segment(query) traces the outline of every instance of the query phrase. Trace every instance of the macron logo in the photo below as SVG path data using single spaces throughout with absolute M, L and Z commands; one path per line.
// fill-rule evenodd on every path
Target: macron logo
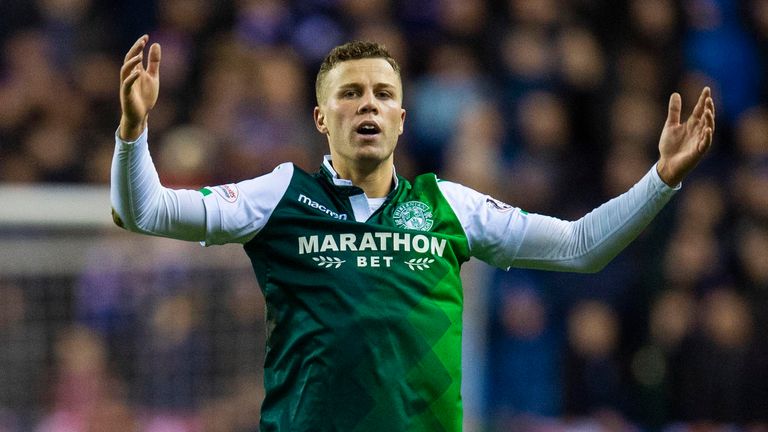
M 340 214 L 333 211 L 315 201 L 304 195 L 300 194 L 298 198 L 299 202 L 308 206 L 316 209 L 324 213 L 333 218 L 340 220 L 347 220 L 347 214 Z

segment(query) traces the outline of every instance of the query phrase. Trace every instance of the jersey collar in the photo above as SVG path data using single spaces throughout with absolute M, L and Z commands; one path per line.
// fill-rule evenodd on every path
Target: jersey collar
M 355 187 L 351 180 L 341 178 L 332 166 L 332 162 L 331 155 L 325 155 L 321 167 L 321 171 L 328 180 L 332 182 L 335 186 L 348 187 Z M 393 165 L 393 181 L 394 185 L 393 190 L 397 189 L 399 184 L 399 180 L 396 171 L 396 169 Z

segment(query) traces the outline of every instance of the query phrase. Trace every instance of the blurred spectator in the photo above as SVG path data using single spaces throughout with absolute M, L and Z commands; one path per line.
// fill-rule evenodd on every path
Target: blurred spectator
M 488 19 L 487 2 L 482 0 L 440 0 L 436 2 L 438 6 L 438 24 L 445 33 L 448 38 L 459 40 L 471 44 L 479 49 L 483 48 L 483 30 L 487 25 Z
M 736 229 L 736 252 L 738 260 L 741 264 L 742 280 L 744 286 L 747 291 L 754 298 L 768 297 L 768 260 L 765 260 L 765 253 L 768 252 L 768 225 L 745 221 Z
M 504 163 L 503 152 L 504 132 L 502 116 L 497 107 L 489 103 L 479 103 L 467 111 L 459 121 L 458 129 L 447 145 L 445 168 L 442 177 L 481 191 L 499 199 L 506 199 L 507 189 L 497 180 L 506 176 L 508 168 Z
M 290 51 L 278 49 L 251 50 L 229 41 L 212 54 L 222 62 L 215 65 L 204 82 L 203 96 L 194 118 L 220 138 L 222 147 L 216 154 L 221 157 L 216 178 L 228 182 L 235 181 L 269 171 L 279 163 L 290 160 L 307 169 L 314 167 L 321 149 L 316 144 L 321 141 L 319 135 L 315 133 L 311 122 L 311 110 L 307 109 L 306 114 L 307 121 L 296 121 L 296 107 L 305 105 L 310 90 L 305 81 L 300 59 Z
M 687 194 L 681 199 L 677 217 L 682 221 L 700 231 L 718 234 L 727 210 L 727 204 L 721 184 L 710 178 L 704 178 L 702 179 L 694 179 L 687 184 Z
M 418 148 L 411 148 L 421 171 L 441 171 L 445 155 L 445 147 L 456 132 L 461 117 L 476 104 L 483 100 L 486 90 L 478 64 L 473 52 L 464 46 L 443 44 L 434 50 L 429 60 L 429 73 L 413 83 L 410 91 L 405 88 L 409 108 L 410 138 L 418 143 Z
M 734 131 L 735 151 L 741 162 L 746 163 L 768 159 L 768 108 L 762 105 L 758 105 L 750 108 L 742 113 L 737 119 Z
M 631 45 L 622 48 L 621 52 L 617 54 L 617 58 L 615 62 L 617 92 L 621 94 L 634 94 L 645 95 L 655 100 L 667 97 L 666 89 L 673 86 L 667 82 L 673 80 L 674 74 L 668 73 L 669 69 L 652 51 Z
M 666 251 L 663 269 L 667 288 L 688 290 L 697 294 L 701 294 L 710 288 L 722 278 L 724 261 L 716 238 L 713 233 L 699 230 L 695 227 L 686 225 L 678 228 L 670 237 L 668 249 Z
M 768 251 L 768 228 L 766 224 L 745 220 L 740 223 L 735 232 L 736 236 L 734 240 L 735 256 L 738 264 L 737 269 L 738 279 L 745 295 L 749 298 L 754 315 L 758 334 L 764 334 L 761 332 L 768 329 L 768 316 L 765 312 L 768 308 L 768 262 L 765 258 Z
M 233 31 L 239 39 L 252 46 L 257 46 L 278 44 L 286 38 L 291 18 L 291 12 L 288 6 L 284 2 L 276 0 L 241 0 L 235 2 L 235 21 Z
M 674 46 L 679 38 L 679 25 L 680 15 L 677 4 L 672 0 L 628 0 L 630 23 L 635 42 L 651 49 L 660 54 Z
M 700 307 L 700 325 L 695 333 L 685 341 L 672 372 L 677 382 L 674 405 L 680 418 L 691 421 L 701 421 L 712 420 L 717 422 L 745 424 L 753 419 L 755 407 L 764 406 L 768 401 L 757 401 L 749 391 L 754 372 L 750 367 L 750 342 L 754 334 L 751 314 L 744 298 L 736 293 L 731 286 L 720 286 L 703 297 Z
M 588 300 L 576 304 L 569 313 L 567 324 L 568 346 L 565 381 L 565 411 L 568 415 L 579 416 L 603 415 L 620 416 L 626 408 L 627 400 L 623 391 L 623 373 L 617 356 L 620 333 L 619 321 L 614 310 L 607 304 L 600 301 Z
M 507 0 L 508 12 L 512 22 L 517 22 L 529 24 L 545 29 L 551 29 L 560 23 L 563 9 L 559 7 L 559 0 L 545 0 L 534 2 L 523 0 Z
M 768 221 L 768 181 L 768 159 L 756 159 L 747 161 L 735 167 L 732 190 L 734 191 L 733 203 L 737 214 L 743 217 L 752 218 L 765 222 Z
M 633 185 L 648 171 L 654 163 L 647 150 L 641 146 L 636 145 L 631 142 L 618 142 L 609 148 L 607 153 L 603 178 L 603 189 L 605 196 L 611 197 L 616 196 L 627 190 Z
M 714 81 L 715 86 L 713 90 L 719 97 L 721 108 L 718 112 L 718 117 L 727 124 L 732 121 L 746 109 L 758 103 L 761 89 L 761 79 L 764 75 L 764 70 L 758 57 L 757 44 L 747 33 L 739 11 L 738 2 L 734 0 L 686 0 L 684 4 L 688 26 L 686 30 L 684 50 L 688 68 L 706 75 Z
M 154 303 L 146 324 L 141 327 L 135 348 L 137 352 L 137 374 L 136 379 L 138 398 L 149 423 L 183 425 L 188 428 L 197 421 L 197 411 L 206 397 L 210 397 L 211 390 L 206 384 L 206 375 L 210 367 L 209 341 L 201 326 L 200 300 L 196 299 L 190 294 L 178 294 L 159 298 Z
M 655 159 L 658 154 L 658 138 L 647 125 L 652 124 L 662 125 L 666 115 L 665 110 L 659 109 L 659 104 L 650 98 L 648 94 L 637 91 L 627 91 L 615 94 L 611 107 L 610 112 L 611 143 L 614 145 L 631 147 L 646 154 L 652 154 Z
M 55 344 L 55 380 L 52 387 L 53 399 L 51 410 L 42 420 L 35 430 L 39 432 L 51 432 L 84 430 L 103 430 L 132 432 L 138 430 L 138 418 L 125 402 L 125 387 L 109 370 L 106 347 L 101 339 L 94 332 L 82 327 L 74 326 L 63 331 Z
M 683 341 L 688 339 L 693 331 L 696 321 L 696 302 L 690 292 L 678 290 L 668 290 L 662 292 L 652 303 L 648 320 L 648 340 L 634 352 L 631 358 L 630 371 L 636 390 L 633 402 L 635 406 L 634 411 L 647 427 L 658 428 L 669 422 L 674 417 L 672 409 L 676 373 L 672 370 L 676 360 L 681 354 Z
M 577 93 L 594 91 L 599 88 L 604 80 L 606 72 L 606 66 L 604 55 L 597 39 L 588 29 L 580 26 L 565 27 L 561 30 L 559 40 L 561 79 L 568 88 Z
M 747 18 L 747 22 L 753 34 L 759 43 L 759 48 L 761 52 L 761 63 L 765 65 L 767 51 L 766 50 L 766 41 L 768 41 L 768 0 L 748 0 L 743 8 L 746 12 Z M 762 91 L 762 95 L 765 96 L 766 88 L 763 83 Z
M 215 157 L 216 153 L 216 144 L 214 136 L 204 129 L 193 125 L 178 125 L 162 137 L 157 156 L 157 165 L 163 184 L 172 187 L 182 187 L 198 189 L 209 181 L 213 175 L 213 169 L 216 163 Z
M 739 264 L 739 280 L 749 305 L 754 324 L 754 335 L 763 335 L 768 329 L 768 266 L 768 260 L 764 259 L 768 251 L 768 225 L 745 221 L 736 229 L 736 254 Z M 750 369 L 752 373 L 749 384 L 754 394 L 751 395 L 755 402 L 752 406 L 751 418 L 768 424 L 768 342 L 765 338 L 754 336 L 752 342 Z
M 501 71 L 504 81 L 504 98 L 512 103 L 526 91 L 535 88 L 551 88 L 556 77 L 555 63 L 557 58 L 549 48 L 551 40 L 547 33 L 542 28 L 529 25 L 514 26 L 503 33 L 500 43 L 498 56 L 501 63 Z
M 508 188 L 509 199 L 514 205 L 530 211 L 546 214 L 558 214 L 563 215 L 563 208 L 559 209 L 557 213 L 553 213 L 561 195 L 562 189 L 565 185 L 563 179 L 567 176 L 566 169 L 575 167 L 565 164 L 568 153 L 571 135 L 566 108 L 562 100 L 554 93 L 543 91 L 531 91 L 520 98 L 513 124 L 517 128 L 514 134 L 516 140 L 514 156 L 511 163 L 510 178 L 512 187 Z
M 653 344 L 667 353 L 676 354 L 684 340 L 689 337 L 696 323 L 696 305 L 694 297 L 687 291 L 669 290 L 662 293 L 653 305 L 649 321 L 649 334 Z
M 497 272 L 493 282 L 491 314 L 489 346 L 489 388 L 488 399 L 493 431 L 520 430 L 528 419 L 557 417 L 562 411 L 563 405 L 562 371 L 559 362 L 561 355 L 561 342 L 558 334 L 559 324 L 553 321 L 556 312 L 547 297 L 547 286 L 542 273 L 519 271 L 515 272 Z
M 394 6 L 392 0 L 367 0 L 363 1 L 357 0 L 338 0 L 339 8 L 342 14 L 345 14 L 351 24 L 357 27 L 377 23 L 389 22 L 394 16 L 393 10 Z

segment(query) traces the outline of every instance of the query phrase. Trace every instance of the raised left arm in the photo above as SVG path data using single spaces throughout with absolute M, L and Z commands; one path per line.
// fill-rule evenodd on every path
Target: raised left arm
M 462 223 L 474 256 L 499 267 L 517 267 L 559 271 L 598 272 L 639 235 L 678 190 L 682 180 L 698 163 L 711 146 L 714 127 L 714 105 L 709 88 L 704 88 L 691 115 L 685 123 L 680 123 L 681 99 L 678 93 L 673 94 L 670 99 L 667 118 L 659 141 L 660 159 L 639 182 L 626 192 L 600 206 L 576 221 L 567 221 L 547 216 L 527 213 L 506 205 L 489 205 L 498 201 L 465 187 L 449 182 L 440 182 L 441 190 Z

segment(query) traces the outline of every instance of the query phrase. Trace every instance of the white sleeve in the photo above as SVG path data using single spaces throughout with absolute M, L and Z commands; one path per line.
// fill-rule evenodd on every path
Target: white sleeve
M 269 174 L 239 183 L 205 188 L 199 191 L 170 189 L 162 186 L 148 150 L 146 129 L 135 142 L 123 142 L 116 133 L 116 148 L 112 163 L 111 184 L 111 199 L 114 212 L 122 226 L 130 231 L 190 241 L 199 241 L 206 245 L 230 243 L 243 243 L 253 238 L 265 224 L 287 188 L 293 173 L 293 164 L 282 164 Z
M 139 138 L 132 142 L 125 142 L 116 134 L 116 146 L 112 161 L 110 198 L 114 215 L 117 223 L 129 231 L 183 240 L 198 241 L 205 239 L 205 210 L 201 192 L 189 190 L 172 190 L 162 186 L 148 150 L 146 128 Z
M 518 267 L 560 271 L 595 272 L 601 269 L 633 240 L 650 222 L 680 187 L 671 188 L 661 180 L 654 166 L 644 177 L 627 192 L 605 203 L 578 220 L 572 222 L 536 214 L 529 214 L 519 209 L 500 203 L 492 198 L 453 183 L 440 182 L 441 190 L 452 206 L 463 226 L 469 242 L 471 253 L 480 259 L 500 267 Z

